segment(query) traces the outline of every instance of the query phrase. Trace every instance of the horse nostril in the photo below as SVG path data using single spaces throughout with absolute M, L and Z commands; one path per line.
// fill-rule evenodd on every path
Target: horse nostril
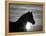
M 34 22 L 31 23 L 34 24 L 35 24 L 35 20 Z

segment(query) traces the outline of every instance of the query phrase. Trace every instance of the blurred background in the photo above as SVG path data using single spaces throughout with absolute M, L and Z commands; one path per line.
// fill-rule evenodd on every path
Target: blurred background
M 33 17 L 35 21 L 35 25 L 31 25 L 31 30 L 29 31 L 42 31 L 43 27 L 42 22 L 43 17 L 42 19 L 43 15 L 43 7 L 39 5 L 21 5 L 17 4 L 19 5 L 15 4 L 11 3 L 13 4 L 10 4 L 10 21 L 12 22 L 16 22 L 21 16 L 22 15 L 28 12 L 29 10 L 31 12 L 32 10 Z

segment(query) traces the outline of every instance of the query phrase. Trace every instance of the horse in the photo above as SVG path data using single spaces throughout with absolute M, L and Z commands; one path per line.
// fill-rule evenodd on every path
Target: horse
M 11 33 L 12 32 L 27 32 L 25 28 L 26 23 L 28 22 L 32 23 L 33 26 L 35 24 L 35 20 L 34 20 L 32 12 L 28 11 L 28 12 L 24 14 L 15 22 L 9 22 L 10 29 L 9 27 Z

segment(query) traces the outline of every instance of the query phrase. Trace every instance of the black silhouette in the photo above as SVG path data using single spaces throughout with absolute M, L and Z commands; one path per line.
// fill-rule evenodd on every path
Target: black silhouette
M 9 25 L 9 32 L 27 32 L 24 26 L 25 26 L 27 22 L 31 22 L 33 26 L 34 23 L 35 25 L 35 21 L 34 21 L 32 12 L 29 11 L 28 13 L 24 14 L 15 22 L 10 22 Z

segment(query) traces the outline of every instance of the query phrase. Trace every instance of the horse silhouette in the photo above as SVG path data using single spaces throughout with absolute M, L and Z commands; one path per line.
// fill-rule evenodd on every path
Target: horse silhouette
M 24 14 L 15 22 L 10 22 L 9 25 L 10 28 L 9 29 L 10 32 L 27 32 L 25 28 L 25 26 L 27 22 L 31 22 L 33 26 L 34 23 L 35 25 L 35 23 L 32 12 L 28 11 L 30 12 L 28 12 Z

